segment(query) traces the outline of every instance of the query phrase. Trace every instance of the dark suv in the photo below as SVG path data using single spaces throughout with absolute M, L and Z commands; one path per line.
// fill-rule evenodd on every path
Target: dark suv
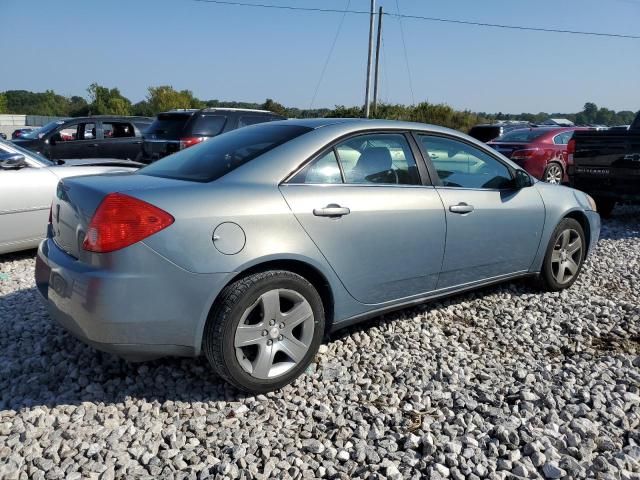
M 228 108 L 206 108 L 204 109 L 183 109 L 170 111 L 159 114 L 156 119 L 143 135 L 143 143 L 141 153 L 137 160 L 146 163 L 150 163 L 178 151 L 194 145 L 220 134 L 246 126 L 266 122 L 286 119 L 286 118 L 265 110 L 240 109 Z
M 146 117 L 104 116 L 90 116 L 73 118 L 53 121 L 35 130 L 25 133 L 19 138 L 13 139 L 14 143 L 39 153 L 50 159 L 101 158 L 134 159 L 139 155 L 142 142 L 142 131 L 152 123 L 153 119 Z

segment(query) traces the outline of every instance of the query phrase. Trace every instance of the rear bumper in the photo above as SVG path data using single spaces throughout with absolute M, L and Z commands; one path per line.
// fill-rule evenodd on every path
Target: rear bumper
M 99 350 L 115 354 L 129 360 L 138 361 L 167 356 L 194 356 L 200 353 L 201 336 L 209 309 L 218 293 L 223 287 L 229 274 L 194 274 L 181 269 L 165 259 L 143 244 L 134 245 L 136 256 L 145 267 L 133 264 L 127 272 L 87 265 L 66 254 L 50 239 L 45 239 L 39 246 L 36 262 L 36 286 L 46 301 L 49 313 L 54 320 L 76 337 Z

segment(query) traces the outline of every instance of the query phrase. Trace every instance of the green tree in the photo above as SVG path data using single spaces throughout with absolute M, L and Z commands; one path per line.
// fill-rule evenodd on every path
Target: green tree
M 262 109 L 270 111 L 276 114 L 284 116 L 288 116 L 287 109 L 281 104 L 269 98 L 260 106 Z
M 7 109 L 7 99 L 5 94 L 4 93 L 0 93 L 0 113 L 6 113 Z
M 114 88 L 110 89 L 99 85 L 95 82 L 87 88 L 91 102 L 89 106 L 90 113 L 96 115 L 131 115 L 131 104 L 130 100 L 123 96 L 120 92 L 118 88 Z
M 203 102 L 194 97 L 193 93 L 189 90 L 176 91 L 172 86 L 158 86 L 148 88 L 147 102 L 151 110 L 155 114 L 164 111 L 175 109 L 202 108 Z

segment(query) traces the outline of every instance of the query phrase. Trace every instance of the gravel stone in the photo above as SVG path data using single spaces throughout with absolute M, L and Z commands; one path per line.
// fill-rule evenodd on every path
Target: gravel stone
M 253 396 L 242 395 L 216 377 L 204 359 L 168 358 L 139 364 L 129 363 L 86 346 L 51 321 L 34 285 L 34 251 L 0 256 L 0 479 L 86 478 L 96 480 L 171 478 L 193 480 L 221 478 L 264 479 L 351 478 L 507 480 L 511 478 L 640 479 L 640 207 L 617 207 L 611 220 L 603 220 L 601 240 L 571 290 L 543 294 L 525 282 L 509 283 L 395 312 L 332 334 L 307 372 L 292 384 L 276 392 Z

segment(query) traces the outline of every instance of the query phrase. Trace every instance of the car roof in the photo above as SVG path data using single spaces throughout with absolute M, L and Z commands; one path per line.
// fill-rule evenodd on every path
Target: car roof
M 270 125 L 275 124 L 281 124 L 301 126 L 316 129 L 332 125 L 340 125 L 346 130 L 369 129 L 411 130 L 426 130 L 436 132 L 451 132 L 452 130 L 445 127 L 435 125 L 413 122 L 391 120 L 352 118 L 324 118 L 296 119 L 283 120 L 269 123 Z M 460 134 L 460 132 L 455 133 Z

